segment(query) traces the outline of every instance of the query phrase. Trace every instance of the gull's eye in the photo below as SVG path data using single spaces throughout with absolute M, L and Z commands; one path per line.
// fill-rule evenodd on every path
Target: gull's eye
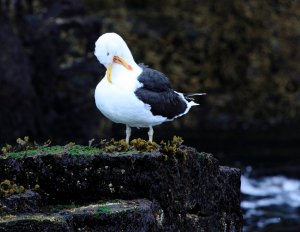
M 106 55 L 109 56 L 109 52 L 107 52 Z

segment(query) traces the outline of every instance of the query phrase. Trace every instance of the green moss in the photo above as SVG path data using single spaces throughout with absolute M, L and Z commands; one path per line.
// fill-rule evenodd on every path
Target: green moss
M 184 140 L 180 137 L 174 136 L 172 140 L 166 142 L 162 141 L 158 144 L 154 142 L 150 142 L 139 138 L 137 139 L 133 139 L 128 145 L 124 140 L 116 141 L 113 139 L 109 141 L 101 140 L 99 145 L 95 146 L 87 146 L 75 145 L 74 143 L 70 143 L 64 146 L 49 146 L 50 143 L 45 143 L 44 145 L 40 146 L 36 144 L 36 142 L 34 146 L 27 146 L 22 148 L 25 150 L 15 150 L 12 147 L 12 151 L 4 153 L 4 156 L 0 156 L 4 158 L 18 158 L 26 156 L 51 155 L 69 154 L 72 155 L 92 155 L 102 153 L 104 152 L 109 153 L 119 153 L 132 151 L 135 152 L 149 152 L 156 151 L 162 153 L 166 162 L 169 158 L 169 156 L 175 156 L 180 159 L 186 160 L 187 156 L 185 151 L 180 147 Z M 25 144 L 29 144 L 28 140 L 24 141 L 22 140 Z
M 23 151 L 17 152 L 11 152 L 6 154 L 6 157 L 15 158 L 23 157 L 24 155 L 31 156 L 46 154 L 52 155 L 61 154 L 67 153 L 73 155 L 90 155 L 98 153 L 102 151 L 102 150 L 98 148 L 85 146 L 77 145 L 71 145 L 61 146 L 58 145 L 54 146 L 50 146 L 46 147 L 42 146 L 38 147 L 35 149 L 31 149 Z
M 112 213 L 112 208 L 110 206 L 106 205 L 102 205 L 98 207 L 97 207 L 96 211 L 98 211 L 96 212 L 100 214 L 103 213 L 107 213 L 105 214 Z
M 53 146 L 49 147 L 40 147 L 35 149 L 31 149 L 17 152 L 10 152 L 6 154 L 6 157 L 17 158 L 22 157 L 27 155 L 32 156 L 39 154 L 45 153 L 50 154 L 54 154 L 61 153 L 62 149 L 61 150 L 60 146 Z
M 17 152 L 12 152 L 5 154 L 7 155 L 2 157 L 8 157 L 17 158 L 22 157 L 26 155 L 33 155 L 37 154 L 37 150 L 30 149 L 30 150 L 23 151 Z
M 103 150 L 98 148 L 85 146 L 77 145 L 75 145 L 71 147 L 68 151 L 70 154 L 75 155 L 89 155 L 96 154 L 103 151 Z
M 100 205 L 96 208 L 96 212 L 98 215 L 99 216 L 101 214 L 122 214 L 124 215 L 135 210 L 136 209 L 136 205 L 126 204 L 126 203 L 122 201 L 118 201 L 114 203 L 112 202 L 114 201 L 110 201 Z

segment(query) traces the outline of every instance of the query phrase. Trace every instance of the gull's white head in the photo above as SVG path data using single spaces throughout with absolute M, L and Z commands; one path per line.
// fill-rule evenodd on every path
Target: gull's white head
M 131 70 L 132 70 L 132 65 L 136 64 L 135 63 L 131 53 L 127 45 L 123 39 L 122 38 L 122 37 L 115 33 L 105 33 L 99 37 L 95 44 L 95 51 L 94 53 L 97 58 L 101 64 L 102 64 L 107 68 L 108 72 L 108 79 L 110 83 L 111 81 L 110 77 L 112 66 L 112 64 L 115 63 L 123 65 L 126 69 Z

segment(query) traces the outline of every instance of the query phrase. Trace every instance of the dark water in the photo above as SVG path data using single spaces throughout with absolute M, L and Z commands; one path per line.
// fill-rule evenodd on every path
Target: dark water
M 242 143 L 242 146 L 236 146 L 235 142 L 228 142 L 217 141 L 214 143 L 203 143 L 203 140 L 197 143 L 193 142 L 191 145 L 196 146 L 198 150 L 213 153 L 219 160 L 221 164 L 241 168 L 242 172 L 241 185 L 242 199 L 241 204 L 244 220 L 244 225 L 243 232 L 300 232 L 300 143 L 296 142 L 288 143 L 273 142 L 269 143 L 250 144 L 246 142 Z
M 300 179 L 290 177 L 282 175 L 266 176 L 255 177 L 251 176 L 256 172 L 250 166 L 245 169 L 241 179 L 241 185 L 242 199 L 241 206 L 243 210 L 244 222 L 244 232 L 261 231 L 300 231 Z

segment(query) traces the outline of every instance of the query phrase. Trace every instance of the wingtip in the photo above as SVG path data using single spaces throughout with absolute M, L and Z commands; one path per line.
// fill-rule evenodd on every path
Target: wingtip
M 185 94 L 185 96 L 196 96 L 207 95 L 207 93 L 195 93 L 191 94 Z

